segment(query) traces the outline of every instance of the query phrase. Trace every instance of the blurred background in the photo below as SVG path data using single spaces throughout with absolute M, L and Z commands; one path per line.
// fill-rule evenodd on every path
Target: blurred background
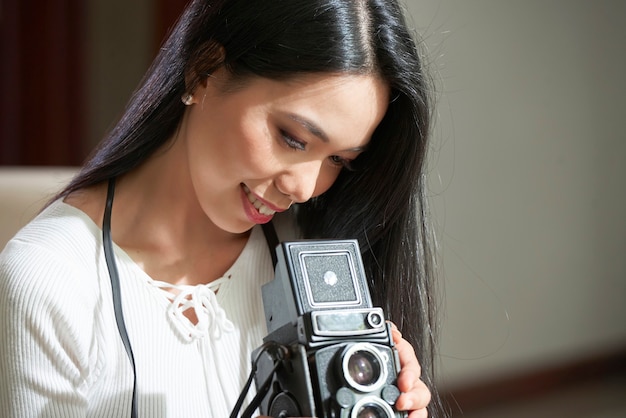
M 476 0 L 406 0 L 410 25 L 421 39 L 426 61 L 433 72 L 437 108 L 429 170 L 433 217 L 440 248 L 442 321 L 440 384 L 453 416 L 480 417 L 553 416 L 606 417 L 626 416 L 626 180 L 626 81 L 626 2 L 619 0 L 528 0 L 524 1 Z M 117 118 L 186 1 L 179 0 L 2 0 L 0 8 L 0 87 L 0 165 L 78 166 Z
M 626 25 L 626 1 L 549 0 L 504 1 L 492 0 L 416 0 L 407 2 L 414 28 L 423 37 L 437 86 L 438 109 L 430 171 L 433 210 L 439 242 L 445 294 L 442 345 L 442 386 L 456 394 L 453 411 L 479 409 L 474 416 L 609 417 L 626 416 L 626 133 L 622 126 L 626 118 Z M 511 409 L 495 409 L 495 405 L 509 399 L 517 402 Z

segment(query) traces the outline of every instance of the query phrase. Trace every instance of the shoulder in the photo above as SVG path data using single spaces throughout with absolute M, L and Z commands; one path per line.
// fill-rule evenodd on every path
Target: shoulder
M 99 246 L 98 227 L 82 212 L 71 206 L 58 201 L 48 207 L 9 241 L 0 255 L 0 292 L 2 297 L 9 297 L 12 301 L 27 297 L 30 303 L 43 303 L 46 299 L 49 303 L 56 298 L 63 299 L 71 299 L 75 297 L 79 299 L 69 303 L 80 305 L 86 293 L 93 293 L 95 282 L 89 279 L 96 277 L 97 254 Z
M 115 335 L 108 315 L 112 309 L 104 292 L 100 262 L 100 249 L 98 229 L 87 216 L 71 206 L 56 201 L 21 230 L 7 245 L 0 256 L 0 357 L 4 359 L 2 377 L 15 391 L 25 396 L 33 385 L 67 395 L 70 400 L 94 381 L 107 361 L 109 354 L 102 354 L 110 335 Z M 6 363 L 8 358 L 18 359 L 14 362 Z
M 59 200 L 53 203 L 42 211 L 39 215 L 20 230 L 7 244 L 0 256 L 4 262 L 7 258 L 13 260 L 31 256 L 35 253 L 43 259 L 30 258 L 28 262 L 35 263 L 46 260 L 51 256 L 66 259 L 90 253 L 100 242 L 100 228 L 82 211 Z

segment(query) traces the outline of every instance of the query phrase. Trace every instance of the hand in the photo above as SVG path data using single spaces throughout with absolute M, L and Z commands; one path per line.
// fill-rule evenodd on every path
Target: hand
M 421 369 L 414 350 L 408 341 L 402 338 L 402 334 L 392 322 L 392 336 L 399 354 L 401 369 L 397 379 L 397 385 L 402 394 L 398 398 L 395 406 L 398 410 L 409 411 L 409 418 L 427 418 L 428 414 L 426 408 L 432 398 L 429 390 L 425 384 L 420 380 L 421 373 Z
M 397 379 L 397 384 L 401 394 L 398 398 L 395 405 L 397 410 L 405 411 L 409 411 L 409 418 L 427 418 L 428 414 L 426 408 L 432 398 L 429 390 L 425 384 L 420 380 L 421 373 L 421 369 L 414 350 L 408 341 L 402 338 L 402 334 L 392 322 L 392 336 L 398 352 L 401 366 L 401 370 Z M 270 417 L 258 417 L 261 418 L 272 418 Z

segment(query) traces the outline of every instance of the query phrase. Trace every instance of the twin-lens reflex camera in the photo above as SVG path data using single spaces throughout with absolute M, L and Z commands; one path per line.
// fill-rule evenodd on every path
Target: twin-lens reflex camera
M 263 345 L 252 353 L 260 414 L 275 417 L 365 418 L 391 418 L 406 417 L 407 413 L 398 411 L 393 407 L 400 393 L 395 383 L 400 369 L 398 356 L 382 309 L 372 305 L 357 240 L 286 241 L 278 245 L 275 278 L 261 288 L 268 332 Z M 271 344 L 281 349 L 270 349 Z

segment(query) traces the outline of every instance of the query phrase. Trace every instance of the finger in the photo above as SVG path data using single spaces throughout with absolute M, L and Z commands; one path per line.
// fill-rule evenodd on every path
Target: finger
M 399 410 L 406 411 L 421 410 L 426 408 L 430 402 L 431 398 L 430 390 L 427 387 L 422 381 L 420 381 L 409 391 L 403 392 L 396 401 L 395 407 Z
M 412 411 L 409 413 L 408 418 L 427 418 L 428 416 L 428 412 L 426 408 L 423 408 L 423 409 Z
M 401 373 L 406 371 L 410 371 L 416 382 L 421 376 L 421 367 L 417 358 L 415 351 L 409 342 L 404 339 L 400 337 L 398 340 L 394 341 L 399 357 L 400 361 Z M 406 388 L 401 388 L 401 390 L 410 390 L 411 386 Z
M 394 331 L 392 326 L 392 332 L 400 360 L 401 370 L 397 378 L 397 385 L 402 393 L 396 403 L 396 407 L 400 410 L 410 411 L 415 409 L 416 417 L 426 414 L 425 409 L 431 399 L 431 393 L 427 387 L 421 379 L 421 367 L 418 360 L 412 345 L 402 338 L 399 331 Z

